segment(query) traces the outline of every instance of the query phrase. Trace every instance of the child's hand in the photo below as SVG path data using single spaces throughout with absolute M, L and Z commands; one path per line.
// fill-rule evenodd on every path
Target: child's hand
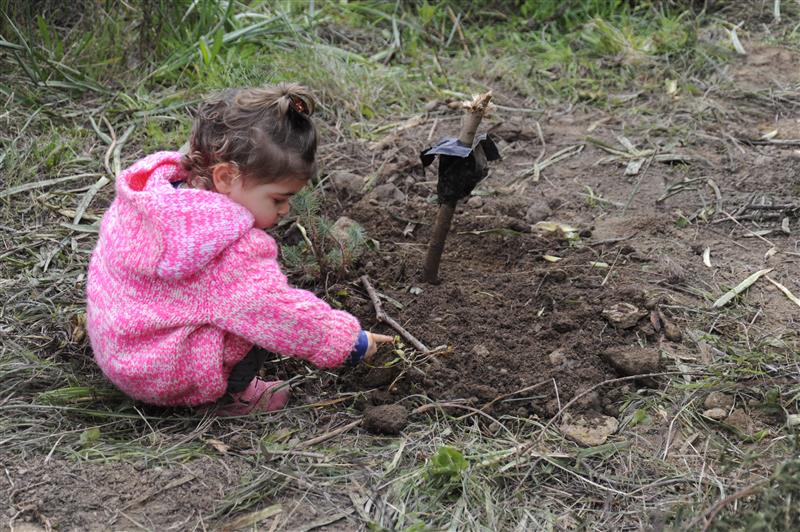
M 367 350 L 364 357 L 364 362 L 371 363 L 376 353 L 378 348 L 378 344 L 391 343 L 395 342 L 393 337 L 379 334 L 375 334 L 370 332 L 366 332 L 369 342 Z

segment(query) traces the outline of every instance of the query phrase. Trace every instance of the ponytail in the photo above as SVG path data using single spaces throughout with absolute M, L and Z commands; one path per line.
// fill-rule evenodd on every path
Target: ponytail
M 190 173 L 190 185 L 198 188 L 213 189 L 211 175 L 216 164 L 227 162 L 236 163 L 246 176 L 256 177 L 260 182 L 269 182 L 286 177 L 309 179 L 316 174 L 315 156 L 317 145 L 317 130 L 311 118 L 316 105 L 313 95 L 306 87 L 292 83 L 281 83 L 274 86 L 243 89 L 229 89 L 211 97 L 199 106 L 190 141 L 190 151 L 182 160 L 183 167 Z

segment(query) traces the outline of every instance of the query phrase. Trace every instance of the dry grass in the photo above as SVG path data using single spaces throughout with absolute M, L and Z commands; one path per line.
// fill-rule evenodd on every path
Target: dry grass
M 252 419 L 214 420 L 194 411 L 154 409 L 130 402 L 107 383 L 93 363 L 83 326 L 85 272 L 102 212 L 112 198 L 114 173 L 149 150 L 182 145 L 189 123 L 187 108 L 207 89 L 293 77 L 317 87 L 326 109 L 322 116 L 328 140 L 323 162 L 328 168 L 345 167 L 348 152 L 383 134 L 381 126 L 420 111 L 428 99 L 479 89 L 495 80 L 506 89 L 501 105 L 530 108 L 539 96 L 588 109 L 609 109 L 630 122 L 628 135 L 657 135 L 681 142 L 716 139 L 720 150 L 738 151 L 740 143 L 718 130 L 718 120 L 734 122 L 798 107 L 800 92 L 796 86 L 780 91 L 734 91 L 725 81 L 726 46 L 719 19 L 704 20 L 709 40 L 688 41 L 682 48 L 649 49 L 646 40 L 686 34 L 673 16 L 655 17 L 652 12 L 594 21 L 580 30 L 581 47 L 543 31 L 531 47 L 514 49 L 516 21 L 468 27 L 463 43 L 449 14 L 391 10 L 381 5 L 323 6 L 315 14 L 292 5 L 252 14 L 236 1 L 230 12 L 216 10 L 214 1 L 196 3 L 207 12 L 192 27 L 209 49 L 166 33 L 153 65 L 144 63 L 126 78 L 119 37 L 135 25 L 136 12 L 122 17 L 81 48 L 89 19 L 36 22 L 10 10 L 8 2 L 0 3 L 11 16 L 2 26 L 0 92 L 5 104 L 0 116 L 0 295 L 0 457 L 8 483 L 0 486 L 6 519 L 82 527 L 67 503 L 37 506 L 38 474 L 49 469 L 63 491 L 91 492 L 94 488 L 70 473 L 73 467 L 88 479 L 103 479 L 108 467 L 133 472 L 164 470 L 182 473 L 153 492 L 122 491 L 125 504 L 99 511 L 94 526 L 196 529 L 262 525 L 284 530 L 315 507 L 320 514 L 305 524 L 392 530 L 672 529 L 730 528 L 795 529 L 800 517 L 790 501 L 798 496 L 795 429 L 785 426 L 799 399 L 797 321 L 779 313 L 761 320 L 765 301 L 744 296 L 720 311 L 672 300 L 664 308 L 690 336 L 680 353 L 664 348 L 669 370 L 656 388 L 636 390 L 620 408 L 621 429 L 604 445 L 586 450 L 562 438 L 555 424 L 537 418 L 493 417 L 466 405 L 443 407 L 420 395 L 402 401 L 419 412 L 399 438 L 375 437 L 354 427 L 313 445 L 307 443 L 358 420 L 357 394 L 338 391 L 335 375 L 296 366 L 295 384 L 318 403 Z M 145 503 L 177 493 L 193 501 L 189 488 L 207 467 L 227 479 L 201 499 L 202 509 L 180 501 L 162 520 L 146 522 Z M 703 402 L 709 391 L 729 392 L 754 424 L 752 429 L 703 417 Z M 675 105 L 658 89 L 665 75 L 720 97 L 698 109 L 702 94 Z M 642 103 L 615 109 L 611 93 L 637 86 L 656 94 Z M 732 274 L 706 285 L 682 288 L 709 301 L 738 282 Z M 444 446 L 456 449 L 465 461 L 442 473 L 431 462 Z M 772 25 L 772 37 L 792 43 L 795 33 L 786 25 Z M 477 80 L 471 73 L 476 64 L 489 61 L 493 67 Z M 452 1 L 455 19 L 477 15 Z M 531 53 L 541 61 L 541 69 L 531 70 L 522 58 Z M 40 45 L 43 33 L 60 36 L 61 44 Z M 354 157 L 352 169 L 374 168 L 364 157 Z M 221 26 L 226 47 L 213 47 Z M 354 29 L 367 20 L 373 25 L 368 31 Z M 725 103 L 743 100 L 748 109 Z M 793 8 L 784 5 L 784 21 Z

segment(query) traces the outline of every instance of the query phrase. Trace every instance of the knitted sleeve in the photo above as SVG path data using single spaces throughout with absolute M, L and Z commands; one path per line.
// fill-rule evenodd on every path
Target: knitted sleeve
M 361 329 L 358 320 L 347 312 L 335 310 L 311 292 L 291 287 L 277 262 L 277 246 L 274 240 L 262 231 L 253 229 L 219 256 L 210 266 L 207 277 L 208 311 L 211 322 L 220 328 L 254 343 L 267 350 L 287 356 L 302 358 L 319 367 L 335 367 L 345 362 L 355 345 Z

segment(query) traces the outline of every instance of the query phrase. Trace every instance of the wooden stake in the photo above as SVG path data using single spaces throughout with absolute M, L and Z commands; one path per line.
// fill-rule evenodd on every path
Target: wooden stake
M 439 267 L 446 239 L 449 232 L 457 202 L 453 200 L 440 204 L 423 268 L 423 280 L 430 284 L 437 284 Z M 472 147 L 477 130 L 483 118 L 490 109 L 490 104 L 492 93 L 490 91 L 482 95 L 477 96 L 470 102 L 465 102 L 463 106 L 465 113 L 462 119 L 461 129 L 459 135 L 459 141 L 466 146 Z

